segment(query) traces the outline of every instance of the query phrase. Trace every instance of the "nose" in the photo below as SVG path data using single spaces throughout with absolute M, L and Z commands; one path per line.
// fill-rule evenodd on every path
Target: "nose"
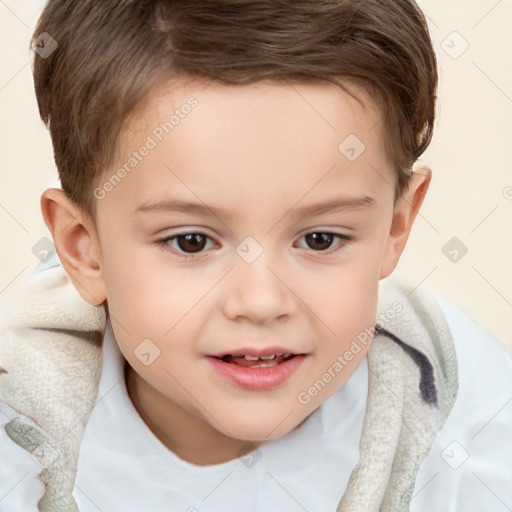
M 223 307 L 224 313 L 229 319 L 234 320 L 246 319 L 254 323 L 267 323 L 277 320 L 281 321 L 292 315 L 296 311 L 297 305 L 294 295 L 289 286 L 285 277 L 280 275 L 279 271 L 264 253 L 254 262 L 249 264 L 243 261 L 238 262 L 228 278 L 228 288 Z

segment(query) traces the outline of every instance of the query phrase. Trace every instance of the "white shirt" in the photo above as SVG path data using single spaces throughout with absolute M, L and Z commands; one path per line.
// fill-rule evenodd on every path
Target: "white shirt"
M 283 438 L 269 442 L 242 458 L 211 466 L 198 466 L 181 459 L 163 445 L 142 420 L 127 394 L 123 370 L 124 361 L 108 323 L 104 343 L 104 364 L 97 401 L 87 426 L 81 448 L 74 494 L 81 512 L 229 512 L 233 511 L 335 512 L 345 490 L 351 472 L 357 462 L 367 394 L 367 363 L 365 359 L 344 386 L 327 400 L 299 428 Z M 494 337 L 475 323 L 451 301 L 438 298 L 453 335 L 459 368 L 459 390 L 454 407 L 444 427 L 437 435 L 429 454 L 420 468 L 410 508 L 412 512 L 496 512 L 512 510 L 512 360 Z M 0 408 L 0 512 L 37 512 L 37 502 L 43 494 L 43 484 L 35 477 L 42 469 L 31 455 L 8 438 L 3 426 L 16 412 L 3 403 Z

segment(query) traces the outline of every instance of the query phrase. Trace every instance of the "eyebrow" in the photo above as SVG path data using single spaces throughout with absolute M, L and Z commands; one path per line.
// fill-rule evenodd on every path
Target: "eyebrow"
M 199 203 L 169 199 L 157 201 L 148 200 L 138 206 L 133 212 L 135 214 L 141 212 L 179 212 L 189 214 L 196 214 L 205 216 L 213 214 L 230 220 L 233 216 L 227 209 L 210 207 L 203 203 Z M 333 211 L 372 207 L 375 203 L 375 199 L 366 195 L 361 197 L 348 197 L 336 198 L 322 203 L 303 206 L 299 208 L 294 207 L 285 215 L 290 215 L 295 218 L 300 218 L 318 215 Z

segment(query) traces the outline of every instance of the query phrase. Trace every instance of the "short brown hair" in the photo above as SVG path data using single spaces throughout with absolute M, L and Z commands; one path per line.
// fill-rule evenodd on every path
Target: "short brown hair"
M 406 190 L 412 166 L 431 142 L 436 109 L 437 64 L 425 17 L 413 0 L 180 0 L 50 0 L 42 13 L 32 39 L 32 43 L 46 31 L 59 45 L 46 59 L 35 55 L 33 67 L 35 89 L 41 117 L 50 130 L 56 162 L 63 190 L 81 210 L 94 219 L 95 211 L 92 190 L 106 170 L 114 164 L 124 123 L 158 82 L 176 77 L 214 79 L 222 83 L 244 85 L 262 80 L 332 82 L 347 90 L 339 78 L 364 85 L 382 112 L 386 151 L 397 172 L 395 199 Z

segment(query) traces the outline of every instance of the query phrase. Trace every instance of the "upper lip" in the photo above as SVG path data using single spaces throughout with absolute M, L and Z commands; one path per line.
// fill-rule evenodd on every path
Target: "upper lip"
M 220 358 L 227 355 L 248 355 L 254 357 L 260 357 L 267 356 L 275 354 L 291 354 L 295 355 L 304 354 L 298 351 L 278 346 L 274 346 L 266 348 L 258 348 L 244 347 L 236 348 L 230 351 L 224 351 L 208 355 L 212 357 L 216 357 Z

